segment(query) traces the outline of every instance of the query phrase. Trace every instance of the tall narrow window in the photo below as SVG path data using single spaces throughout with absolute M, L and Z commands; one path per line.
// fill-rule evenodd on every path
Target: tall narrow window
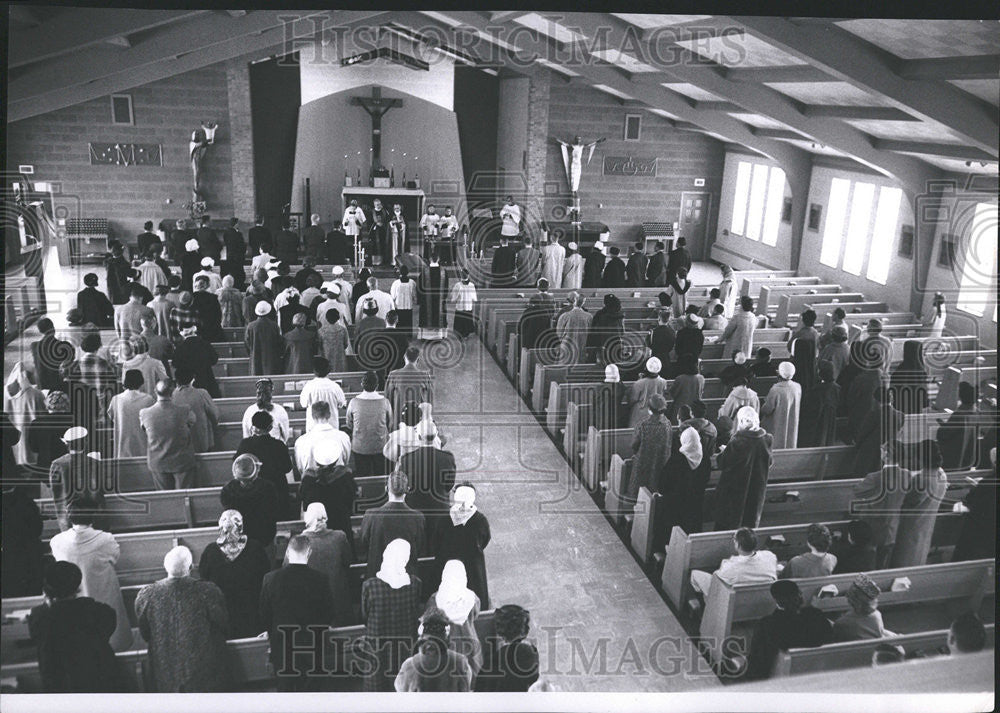
M 738 165 L 731 228 L 731 233 L 742 236 L 745 230 L 746 213 L 750 184 L 750 179 L 752 167 L 749 162 L 740 161 Z
M 762 241 L 766 245 L 773 246 L 777 244 L 778 231 L 782 218 L 785 182 L 785 175 L 783 170 L 772 166 L 768 185 Z
M 899 213 L 899 208 L 902 196 L 902 189 L 896 188 L 883 187 L 880 189 L 867 271 L 867 278 L 880 284 L 885 285 L 887 281 Z
M 820 260 L 822 264 L 832 267 L 837 267 L 839 260 L 848 203 L 848 196 L 850 188 L 850 181 L 845 179 L 833 178 L 831 184 L 828 212 L 824 229 Z
M 746 229 L 746 237 L 756 241 L 760 239 L 761 233 L 761 226 L 764 208 L 764 202 L 767 183 L 768 165 L 754 164 L 753 169 Z
M 874 184 L 859 182 L 854 185 L 844 253 L 843 270 L 853 275 L 860 275 L 862 268 L 871 219 L 871 212 L 874 200 L 875 188 Z
M 987 306 L 991 298 L 995 300 L 995 287 L 997 271 L 997 245 L 998 235 L 997 212 L 998 208 L 996 204 L 981 203 L 976 205 L 976 210 L 967 237 L 967 248 L 964 257 L 958 304 L 959 309 L 973 315 L 981 317 L 985 315 Z

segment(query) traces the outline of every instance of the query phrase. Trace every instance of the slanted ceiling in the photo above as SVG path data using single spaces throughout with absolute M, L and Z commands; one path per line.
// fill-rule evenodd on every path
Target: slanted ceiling
M 301 41 L 335 39 L 335 27 L 377 27 L 393 23 L 459 48 L 485 67 L 525 71 L 525 56 L 557 70 L 563 81 L 589 85 L 673 121 L 681 128 L 702 131 L 784 162 L 805 154 L 843 155 L 912 186 L 946 171 L 997 173 L 1000 102 L 1000 23 L 994 20 L 907 20 L 784 18 L 695 15 L 519 11 L 481 12 L 281 10 L 158 10 L 14 5 L 10 13 L 8 117 L 13 122 L 232 58 L 282 52 L 289 35 Z M 458 34 L 477 38 L 470 48 Z

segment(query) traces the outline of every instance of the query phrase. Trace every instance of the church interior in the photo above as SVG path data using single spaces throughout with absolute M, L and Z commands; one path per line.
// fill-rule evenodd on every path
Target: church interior
M 4 236 L 3 584 L 0 682 L 5 709 L 24 710 L 53 693 L 139 694 L 158 710 L 183 705 L 176 693 L 259 695 L 337 692 L 310 706 L 407 707 L 404 691 L 434 692 L 441 709 L 610 708 L 634 693 L 656 708 L 692 691 L 704 696 L 685 708 L 764 710 L 790 692 L 803 710 L 840 710 L 833 693 L 867 694 L 881 710 L 920 710 L 922 693 L 950 694 L 948 710 L 989 710 L 995 693 L 998 162 L 1000 158 L 1000 24 L 995 7 L 972 2 L 958 19 L 659 14 L 529 10 L 222 9 L 59 6 L 8 4 L 3 195 Z

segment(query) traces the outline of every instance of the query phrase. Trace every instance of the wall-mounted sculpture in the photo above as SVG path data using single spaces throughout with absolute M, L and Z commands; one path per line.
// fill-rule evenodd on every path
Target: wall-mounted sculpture
M 218 127 L 217 122 L 206 122 L 202 121 L 201 130 L 196 130 L 192 132 L 189 148 L 191 165 L 193 174 L 192 203 L 202 201 L 201 181 L 203 160 L 209 146 L 214 144 L 215 133 Z

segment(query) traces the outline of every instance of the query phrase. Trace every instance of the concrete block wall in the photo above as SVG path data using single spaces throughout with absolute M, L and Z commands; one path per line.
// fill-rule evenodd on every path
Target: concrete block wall
M 33 164 L 35 181 L 61 181 L 64 198 L 61 202 L 71 206 L 69 217 L 108 218 L 115 237 L 133 240 L 146 220 L 176 219 L 188 215 L 182 205 L 191 199 L 192 175 L 189 156 L 190 133 L 204 121 L 213 120 L 219 124 L 214 144 L 206 153 L 203 165 L 203 188 L 212 218 L 233 216 L 234 207 L 233 129 L 243 138 L 249 124 L 234 126 L 230 119 L 229 92 L 226 64 L 218 64 L 128 90 L 133 98 L 134 126 L 112 124 L 109 96 L 10 124 L 7 135 L 7 170 L 16 171 L 19 164 Z M 89 143 L 114 142 L 161 144 L 162 166 L 90 165 Z M 249 188 L 253 190 L 252 155 L 249 160 Z M 241 192 L 241 205 L 247 198 Z

